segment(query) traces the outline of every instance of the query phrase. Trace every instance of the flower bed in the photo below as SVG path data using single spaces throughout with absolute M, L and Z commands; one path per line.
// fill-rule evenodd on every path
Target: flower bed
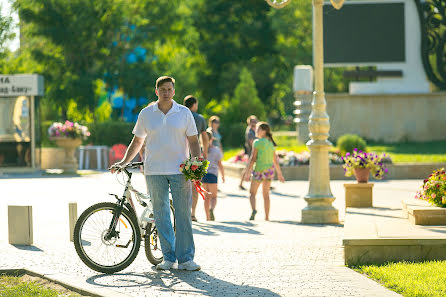
M 48 134 L 50 138 L 66 137 L 69 138 L 75 139 L 80 138 L 85 140 L 90 134 L 87 127 L 79 124 L 75 122 L 75 123 L 71 122 L 67 120 L 65 123 L 55 122 L 48 128 Z
M 310 159 L 310 152 L 304 151 L 298 153 L 294 151 L 282 150 L 277 150 L 276 153 L 278 157 L 280 165 L 285 167 L 294 166 L 305 165 L 309 165 Z M 229 163 L 243 164 L 247 164 L 249 160 L 249 156 L 244 153 L 244 151 L 240 151 L 237 155 L 228 159 Z M 343 165 L 345 162 L 338 151 L 332 151 L 328 152 L 330 165 Z M 391 158 L 388 155 L 384 154 L 380 157 L 380 161 L 384 164 L 391 164 L 392 162 Z M 374 154 L 372 153 L 368 153 L 369 155 Z
M 445 168 L 441 168 L 433 171 L 433 173 L 429 175 L 428 179 L 425 179 L 421 188 L 416 194 L 415 198 L 425 200 L 434 205 L 440 207 L 446 208 L 446 173 L 444 169 Z
M 286 167 L 293 166 L 305 165 L 309 165 L 310 159 L 310 152 L 306 151 L 300 152 L 302 153 L 297 153 L 293 151 L 281 150 L 277 150 L 276 153 L 277 154 L 280 166 Z M 244 154 L 244 151 L 239 151 L 241 152 L 227 161 L 231 163 L 247 164 L 249 160 L 248 155 Z M 330 164 L 343 164 L 342 157 L 338 154 L 334 152 L 329 152 L 329 158 Z

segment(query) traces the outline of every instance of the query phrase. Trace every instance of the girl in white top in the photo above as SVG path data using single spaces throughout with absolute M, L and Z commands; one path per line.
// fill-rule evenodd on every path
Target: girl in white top
M 223 182 L 225 182 L 224 173 L 224 169 L 221 161 L 223 156 L 223 154 L 219 147 L 215 146 L 213 141 L 214 139 L 212 134 L 210 131 L 206 131 L 209 138 L 208 156 L 209 166 L 206 175 L 202 178 L 203 187 L 207 193 L 206 194 L 204 204 L 206 215 L 206 219 L 209 221 L 215 221 L 214 210 L 217 203 L 217 194 L 218 188 L 217 184 L 218 180 L 218 171 L 220 170 Z

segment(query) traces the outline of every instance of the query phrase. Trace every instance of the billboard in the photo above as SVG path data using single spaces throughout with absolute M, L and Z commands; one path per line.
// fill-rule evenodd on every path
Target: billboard
M 324 61 L 327 66 L 358 65 L 374 65 L 378 63 L 402 63 L 406 61 L 405 48 L 405 19 L 404 2 L 368 3 L 364 2 L 345 3 L 341 10 L 336 10 L 328 3 L 324 5 L 323 10 L 324 14 L 323 18 L 324 42 Z

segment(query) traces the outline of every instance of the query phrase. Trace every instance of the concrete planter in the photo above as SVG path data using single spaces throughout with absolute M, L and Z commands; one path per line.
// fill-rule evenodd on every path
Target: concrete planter
M 425 179 L 433 170 L 444 167 L 446 168 L 446 163 L 407 163 L 405 164 L 387 164 L 388 172 L 385 177 L 385 179 Z M 308 180 L 309 172 L 309 165 L 300 165 L 302 166 L 281 167 L 285 180 Z M 231 176 L 240 177 L 246 165 L 223 162 L 226 175 Z M 330 165 L 330 180 L 354 180 L 354 177 L 345 177 L 342 165 Z
M 345 192 L 345 207 L 373 207 L 373 189 L 374 183 L 352 183 L 350 184 L 344 184 Z

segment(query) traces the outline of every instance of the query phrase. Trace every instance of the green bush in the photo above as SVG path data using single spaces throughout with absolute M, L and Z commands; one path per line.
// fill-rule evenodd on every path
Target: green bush
M 135 123 L 130 123 L 118 121 L 109 121 L 90 125 L 89 128 L 91 135 L 86 142 L 96 145 L 105 145 L 110 146 L 121 143 L 127 145 L 129 144 L 133 137 L 132 131 L 134 127 Z
M 345 134 L 340 137 L 337 142 L 337 147 L 339 148 L 340 152 L 343 156 L 348 152 L 352 153 L 354 148 L 356 148 L 359 150 L 365 151 L 367 145 L 365 140 L 359 136 L 354 134 Z
M 232 123 L 234 124 L 227 125 L 220 127 L 219 131 L 221 132 L 222 136 L 222 141 L 223 149 L 230 148 L 239 147 L 243 147 L 244 145 L 245 140 L 244 135 L 246 127 L 246 123 Z

